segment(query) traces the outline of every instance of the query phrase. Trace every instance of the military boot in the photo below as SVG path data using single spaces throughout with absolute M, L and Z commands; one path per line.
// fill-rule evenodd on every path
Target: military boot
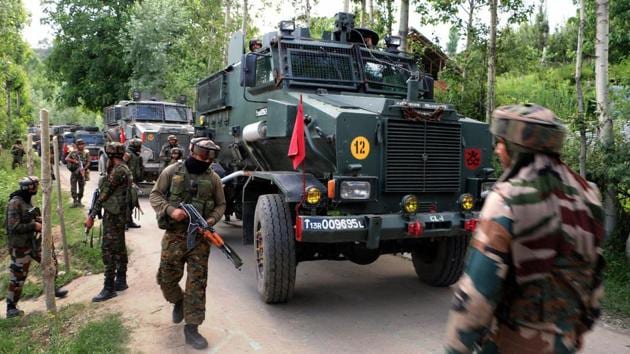
M 127 289 L 128 287 L 128 285 L 126 279 L 126 273 L 117 273 L 115 283 L 115 290 L 118 291 L 122 291 Z
M 77 199 L 73 197 L 73 202 L 71 206 L 71 208 L 77 208 L 79 206 L 78 203 Z
M 186 324 L 184 328 L 185 339 L 187 344 L 190 344 L 193 348 L 198 349 L 204 349 L 208 347 L 208 343 L 206 339 L 198 332 L 198 325 L 194 324 Z
M 24 315 L 24 311 L 17 309 L 15 305 L 13 304 L 7 304 L 7 307 L 6 318 L 9 318 L 16 317 Z
M 82 198 L 83 197 L 78 197 L 77 200 L 77 207 L 84 207 L 84 205 L 83 205 L 81 200 Z
M 117 296 L 117 293 L 115 292 L 114 279 L 112 278 L 106 278 L 104 284 L 104 286 L 100 293 L 93 298 L 91 302 L 102 302 Z
M 68 291 L 68 290 L 63 289 L 59 288 L 56 288 L 55 291 L 55 297 L 59 298 L 63 298 L 67 295 Z
M 174 304 L 172 315 L 172 319 L 174 323 L 181 323 L 184 317 L 183 308 L 183 299 L 182 299 L 180 300 Z
M 141 228 L 141 225 L 134 223 L 136 222 L 131 221 L 127 223 L 127 228 Z

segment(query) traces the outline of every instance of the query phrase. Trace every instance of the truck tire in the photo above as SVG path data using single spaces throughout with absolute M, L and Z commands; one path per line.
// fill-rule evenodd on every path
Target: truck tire
M 256 259 L 257 289 L 263 301 L 269 304 L 286 302 L 292 297 L 295 283 L 296 269 L 295 242 L 291 212 L 288 206 L 278 194 L 267 194 L 259 197 L 256 206 L 254 218 L 254 242 Z
M 412 260 L 415 271 L 419 278 L 428 285 L 440 287 L 450 286 L 458 280 L 462 273 L 468 241 L 467 235 L 456 236 L 440 238 L 436 240 L 425 240 L 412 251 Z

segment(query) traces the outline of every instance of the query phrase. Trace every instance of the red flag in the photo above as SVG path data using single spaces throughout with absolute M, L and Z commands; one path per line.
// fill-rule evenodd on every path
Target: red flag
M 304 118 L 302 100 L 302 96 L 300 96 L 300 101 L 297 108 L 297 112 L 293 131 L 288 152 L 288 157 L 293 161 L 293 167 L 296 171 L 305 158 Z
M 126 137 L 124 129 L 124 127 L 121 127 L 120 130 L 120 134 L 119 139 L 120 137 L 120 142 L 123 143 L 126 141 Z

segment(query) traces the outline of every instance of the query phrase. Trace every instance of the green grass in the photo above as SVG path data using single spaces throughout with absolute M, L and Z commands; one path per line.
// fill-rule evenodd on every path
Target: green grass
M 129 329 L 123 325 L 120 314 L 108 314 L 100 317 L 92 313 L 85 313 L 90 310 L 86 305 L 74 304 L 62 308 L 56 315 L 50 315 L 42 312 L 30 314 L 20 318 L 6 319 L 0 319 L 0 353 L 29 353 L 33 352 L 60 353 L 118 353 L 127 352 L 127 345 L 129 338 Z
M 603 306 L 606 311 L 610 313 L 620 315 L 630 319 L 630 262 L 623 253 L 617 250 L 613 250 L 613 247 L 607 247 L 604 252 L 607 265 L 604 279 L 605 293 L 603 302 Z

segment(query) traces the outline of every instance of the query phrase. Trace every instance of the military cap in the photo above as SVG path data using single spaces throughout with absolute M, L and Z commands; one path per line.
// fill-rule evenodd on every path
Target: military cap
M 105 147 L 105 151 L 110 158 L 122 158 L 124 154 L 125 150 L 125 146 L 122 143 L 118 142 L 108 142 Z
M 505 139 L 514 149 L 524 152 L 557 153 L 561 151 L 566 133 L 566 129 L 564 125 L 552 111 L 542 106 L 535 104 L 524 104 L 522 105 L 510 105 L 498 107 L 492 114 L 491 131 L 494 135 Z

